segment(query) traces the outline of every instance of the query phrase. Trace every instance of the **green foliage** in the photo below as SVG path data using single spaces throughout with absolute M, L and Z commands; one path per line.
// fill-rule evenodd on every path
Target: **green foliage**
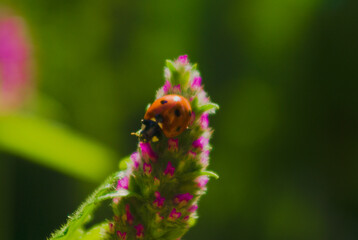
M 72 176 L 89 181 L 98 182 L 105 178 L 115 167 L 115 163 L 116 155 L 107 148 L 78 134 L 66 127 L 61 125 L 36 116 L 21 114 L 14 114 L 12 115 L 0 115 L 0 150 L 23 156 L 28 159 L 35 162 Z
M 96 227 L 87 232 L 84 230 L 84 226 L 90 219 L 94 212 L 99 206 L 101 202 L 105 200 L 128 195 L 128 191 L 123 190 L 119 191 L 115 191 L 114 183 L 123 175 L 123 172 L 117 172 L 110 177 L 84 202 L 72 216 L 70 216 L 66 224 L 60 229 L 54 233 L 52 235 L 48 240 L 73 240 L 78 239 L 84 237 L 84 239 L 97 239 L 98 235 L 103 227 L 104 226 Z

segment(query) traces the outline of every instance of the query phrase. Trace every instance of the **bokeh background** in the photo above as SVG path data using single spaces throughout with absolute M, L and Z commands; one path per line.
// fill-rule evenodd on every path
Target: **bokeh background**
M 6 77 L 0 78 L 0 97 L 9 94 L 17 100 L 16 104 L 9 104 L 3 99 L 0 123 L 0 239 L 44 239 L 57 229 L 106 176 L 118 169 L 118 160 L 136 150 L 136 139 L 128 134 L 137 130 L 146 105 L 153 100 L 156 91 L 163 83 L 163 67 L 166 59 L 173 59 L 182 54 L 188 54 L 191 61 L 198 62 L 205 86 L 212 99 L 222 107 L 210 120 L 215 130 L 210 168 L 220 175 L 220 180 L 211 180 L 208 185 L 208 194 L 202 198 L 199 210 L 200 220 L 183 239 L 191 239 L 291 239 L 317 240 L 332 239 L 350 240 L 358 237 L 358 49 L 358 2 L 354 0 L 282 0 L 182 1 L 68 0 L 59 1 L 39 0 L 0 0 L 0 22 L 9 17 L 17 15 L 13 30 L 24 43 L 18 71 L 26 71 L 16 88 L 5 89 Z M 7 65 L 6 35 L 0 33 L 0 69 L 4 70 Z M 103 208 L 96 216 L 107 216 Z

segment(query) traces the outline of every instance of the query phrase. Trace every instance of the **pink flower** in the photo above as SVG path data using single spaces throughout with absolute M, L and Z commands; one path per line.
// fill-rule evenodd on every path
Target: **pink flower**
M 188 208 L 188 212 L 194 213 L 192 212 L 195 212 L 198 208 L 198 206 L 196 205 L 192 205 L 192 206 Z
M 193 89 L 197 89 L 201 87 L 202 78 L 199 76 L 195 76 L 197 77 L 194 77 L 191 84 L 191 88 Z
M 179 218 L 180 218 L 181 214 L 181 212 L 177 212 L 175 208 L 173 208 L 168 218 L 168 220 L 174 221 L 175 220 Z
M 135 228 L 137 232 L 136 233 L 136 237 L 138 238 L 142 238 L 143 236 L 143 234 L 144 228 L 142 224 L 139 224 L 136 226 L 133 227 Z
M 178 150 L 178 139 L 174 139 L 170 138 L 169 140 L 168 138 L 168 150 L 171 151 L 177 152 Z
M 208 166 L 209 159 L 209 155 L 210 151 L 208 150 L 204 151 L 201 153 L 200 159 L 200 163 L 205 167 Z
M 202 150 L 208 145 L 209 141 L 209 139 L 202 137 L 200 137 L 192 143 L 192 146 L 195 148 L 200 148 Z
M 153 205 L 156 207 L 160 208 L 163 207 L 165 199 L 166 198 L 161 197 L 160 193 L 157 191 L 156 190 L 155 195 L 156 199 L 153 201 Z
M 164 172 L 164 175 L 170 175 L 172 177 L 174 174 L 175 169 L 172 165 L 171 162 L 168 162 L 167 166 Z
M 151 159 L 154 163 L 158 157 L 156 153 L 152 150 L 150 143 L 146 142 L 147 143 L 141 142 L 140 141 L 140 146 L 143 158 L 147 161 L 150 159 L 150 161 Z
M 116 189 L 118 190 L 123 189 L 128 189 L 129 184 L 129 180 L 128 176 L 127 176 L 123 177 L 124 178 L 118 180 L 117 187 Z
M 109 226 L 108 227 L 109 233 L 113 234 L 115 229 L 114 228 L 114 224 L 111 222 L 109 222 Z
M 188 221 L 190 217 L 188 215 L 183 218 L 184 221 Z
M 151 164 L 144 163 L 143 166 L 144 173 L 148 176 L 150 175 L 152 171 L 152 167 Z
M 183 65 L 185 65 L 189 63 L 188 58 L 188 56 L 186 55 L 182 55 L 178 57 L 177 62 Z
M 196 178 L 195 182 L 196 182 L 198 187 L 202 189 L 205 187 L 209 180 L 208 176 L 202 175 L 204 176 L 198 176 L 200 177 Z
M 166 79 L 164 86 L 163 87 L 163 91 L 164 95 L 168 93 L 171 87 L 171 83 L 167 80 Z
M 122 233 L 121 231 L 117 231 L 117 236 L 122 240 L 126 240 L 126 237 L 127 233 L 125 232 Z
M 127 203 L 126 208 L 126 213 L 127 214 L 123 215 L 123 220 L 128 222 L 130 224 L 134 223 L 133 222 L 133 215 L 131 214 L 129 205 Z
M 209 127 L 209 117 L 208 119 L 209 114 L 207 113 L 205 113 L 201 115 L 200 120 L 200 124 L 201 128 L 206 129 Z
M 179 83 L 178 85 L 173 86 L 173 92 L 178 93 L 182 92 L 181 91 L 181 87 Z
M 174 203 L 179 204 L 181 206 L 183 206 L 187 204 L 193 197 L 194 196 L 188 193 L 183 193 L 185 194 L 180 194 L 175 197 L 174 199 Z
M 197 153 L 193 151 L 189 151 L 188 154 L 189 157 L 191 158 L 195 158 L 197 154 Z
M 136 169 L 138 169 L 140 161 L 140 157 L 138 153 L 139 152 L 135 152 L 131 154 L 130 159 L 131 159 L 133 163 L 133 167 Z
M 31 51 L 29 42 L 26 35 L 25 23 L 22 18 L 12 15 L 10 12 L 0 11 L 0 108 L 11 109 L 18 107 L 23 103 L 27 94 L 30 83 L 32 79 L 32 72 Z

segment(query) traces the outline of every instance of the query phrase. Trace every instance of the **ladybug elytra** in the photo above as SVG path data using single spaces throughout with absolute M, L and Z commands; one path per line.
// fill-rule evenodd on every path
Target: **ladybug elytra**
M 142 125 L 141 129 L 138 133 L 134 133 L 134 135 L 137 135 L 141 141 L 146 142 L 150 141 L 154 142 L 158 141 L 162 133 L 168 138 L 172 138 L 177 136 L 183 132 L 188 126 L 191 118 L 192 111 L 191 106 L 188 100 L 182 96 L 178 95 L 170 94 L 172 95 L 166 95 L 160 98 L 156 99 L 146 112 L 142 121 Z

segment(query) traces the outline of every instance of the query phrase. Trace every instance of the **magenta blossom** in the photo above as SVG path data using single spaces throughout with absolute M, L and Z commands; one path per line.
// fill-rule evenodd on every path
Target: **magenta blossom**
M 191 84 L 191 88 L 194 89 L 199 89 L 201 86 L 202 78 L 199 76 L 195 76 L 197 77 L 194 77 Z
M 197 154 L 197 153 L 193 151 L 189 151 L 188 154 L 189 157 L 191 158 L 195 158 Z
M 121 231 L 117 231 L 117 236 L 122 240 L 126 240 L 126 237 L 127 233 L 125 232 L 122 233 Z
M 178 85 L 173 86 L 173 92 L 178 93 L 182 92 L 181 91 L 181 87 L 179 83 Z
M 165 80 L 165 83 L 163 87 L 163 93 L 166 94 L 168 93 L 171 87 L 171 83 L 167 80 L 166 82 Z
M 131 154 L 130 158 L 133 164 L 133 167 L 136 169 L 138 169 L 140 161 L 140 157 L 138 153 L 139 152 L 135 152 Z
M 144 226 L 141 224 L 139 224 L 133 227 L 135 228 L 137 232 L 136 233 L 136 237 L 138 238 L 142 238 L 143 236 Z
M 196 205 L 191 205 L 193 206 L 189 207 L 188 212 L 192 212 L 191 213 L 195 212 L 198 208 L 198 206 Z
M 154 193 L 156 194 L 155 195 L 156 199 L 153 202 L 153 206 L 160 208 L 162 208 L 164 204 L 165 198 L 161 197 L 160 193 L 158 191 Z
M 128 176 L 126 176 L 118 180 L 117 186 L 117 190 L 124 189 L 128 189 L 129 184 L 129 180 Z
M 151 164 L 144 163 L 143 166 L 143 170 L 145 174 L 149 176 L 150 175 L 152 171 L 152 167 Z
M 170 138 L 169 140 L 168 138 L 168 150 L 176 152 L 178 151 L 178 139 L 174 139 Z
M 204 176 L 198 176 L 200 177 L 196 178 L 195 182 L 196 182 L 198 187 L 203 189 L 205 187 L 209 180 L 208 176 L 202 175 Z
M 174 203 L 179 204 L 181 206 L 183 206 L 187 204 L 193 197 L 194 196 L 188 193 L 183 193 L 185 194 L 180 194 L 175 197 L 174 199 Z
M 206 150 L 202 152 L 200 158 L 200 163 L 205 167 L 208 165 L 209 161 L 209 155 L 210 151 L 208 150 Z
M 122 219 L 126 221 L 130 224 L 134 223 L 133 222 L 133 216 L 130 211 L 130 207 L 127 203 L 126 208 L 126 214 L 122 217 L 125 219 Z
M 153 161 L 154 163 L 158 157 L 156 153 L 155 153 L 151 147 L 150 143 L 146 142 L 147 143 L 141 142 L 139 144 L 141 149 L 142 155 L 145 161 L 148 161 L 149 159 Z
M 185 65 L 189 63 L 188 56 L 186 55 L 183 55 L 179 56 L 176 62 L 180 64 Z
M 177 209 L 173 208 L 168 218 L 169 220 L 173 221 L 179 218 L 180 218 L 181 214 L 182 213 L 175 210 Z
M 192 146 L 195 148 L 200 148 L 202 150 L 208 145 L 209 141 L 210 140 L 204 137 L 200 137 L 192 143 Z
M 12 15 L 10 11 L 5 13 L 3 9 L 0 13 L 0 109 L 13 109 L 20 106 L 24 101 L 30 87 L 32 78 L 32 68 L 30 44 L 27 37 L 24 20 L 18 16 Z
M 183 218 L 184 221 L 188 221 L 190 217 L 188 215 Z
M 164 172 L 164 175 L 170 175 L 172 177 L 174 174 L 175 169 L 172 165 L 171 162 L 168 162 L 167 166 Z
M 108 225 L 109 231 L 112 235 L 114 232 L 114 223 L 110 222 L 109 223 L 109 227 Z
M 209 115 L 208 113 L 204 113 L 200 118 L 200 124 L 201 128 L 206 129 L 209 127 Z

